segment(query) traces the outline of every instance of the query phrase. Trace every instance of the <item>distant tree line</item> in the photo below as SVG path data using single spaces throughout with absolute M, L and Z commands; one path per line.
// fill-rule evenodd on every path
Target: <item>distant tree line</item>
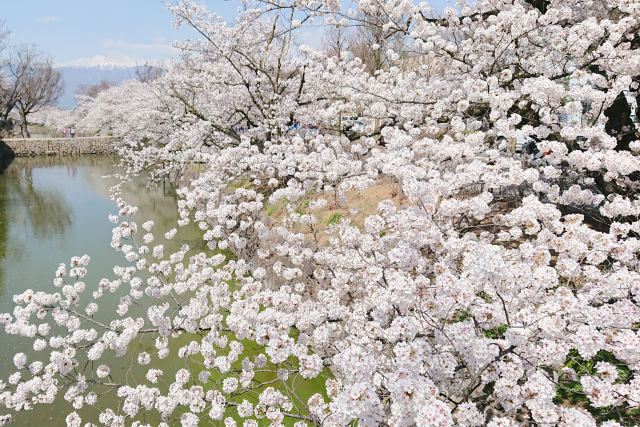
M 99 82 L 94 84 L 80 84 L 75 91 L 75 97 L 80 101 L 96 98 L 102 91 L 118 86 L 117 82 L 104 79 Z M 146 64 L 136 67 L 135 74 L 137 80 L 143 83 L 150 82 L 160 77 L 166 73 L 165 67 L 153 65 L 149 63 L 144 63 Z

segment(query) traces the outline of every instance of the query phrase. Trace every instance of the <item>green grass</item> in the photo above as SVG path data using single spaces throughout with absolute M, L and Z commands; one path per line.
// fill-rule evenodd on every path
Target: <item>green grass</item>
M 310 397 L 319 392 L 328 401 L 325 385 L 326 380 L 333 377 L 328 369 L 323 369 L 317 377 L 312 379 L 305 379 L 298 375 L 292 374 L 285 380 L 277 380 L 276 372 L 278 368 L 294 369 L 298 367 L 297 360 L 293 356 L 284 362 L 278 365 L 268 362 L 264 368 L 258 369 L 254 378 L 256 382 L 266 384 L 241 393 L 242 387 L 238 386 L 238 391 L 227 396 L 228 401 L 240 404 L 243 400 L 247 400 L 255 405 L 258 401 L 259 394 L 267 388 L 272 387 L 284 394 L 293 402 L 294 406 L 291 413 L 302 416 L 309 415 L 304 406 Z M 202 384 L 196 381 L 195 383 L 202 385 L 205 393 L 209 390 L 221 390 L 222 381 L 228 377 L 238 377 L 237 372 L 242 371 L 242 361 L 246 356 L 253 360 L 259 354 L 264 354 L 265 348 L 252 341 L 242 340 L 243 351 L 238 360 L 231 365 L 231 372 L 223 374 L 212 369 L 212 375 L 206 383 Z M 203 357 L 199 354 L 184 362 L 195 377 L 202 368 Z M 240 426 L 244 419 L 239 416 L 235 407 L 227 407 L 224 417 L 230 417 L 237 421 Z M 189 337 L 179 337 L 179 343 L 184 346 L 193 339 L 200 343 L 201 337 L 197 334 L 185 334 Z M 187 411 L 189 407 L 179 406 L 172 415 L 177 416 Z M 292 426 L 297 419 L 286 418 L 282 423 L 286 426 Z M 217 355 L 228 355 L 228 347 L 224 349 L 216 348 Z M 232 333 L 224 333 L 230 341 L 237 340 Z M 294 390 L 300 401 L 292 394 L 287 390 Z M 267 418 L 262 418 L 259 422 L 264 423 Z M 296 331 L 292 329 L 292 337 Z M 249 418 L 258 419 L 253 416 Z M 175 342 L 173 347 L 177 347 Z
M 344 216 L 340 213 L 337 213 L 337 212 L 333 214 L 327 219 L 326 224 L 329 225 L 338 223 L 343 217 Z
M 284 199 L 281 200 L 275 203 L 267 203 L 266 206 L 266 212 L 268 216 L 273 216 L 279 212 L 280 211 L 285 209 L 288 203 L 288 200 Z
M 597 353 L 592 359 L 586 360 L 582 358 L 577 350 L 571 350 L 566 359 L 564 366 L 573 369 L 576 373 L 578 377 L 577 382 L 570 379 L 563 379 L 560 384 L 556 389 L 555 403 L 564 405 L 584 408 L 595 417 L 599 424 L 609 420 L 614 420 L 625 426 L 637 425 L 640 418 L 640 408 L 631 409 L 623 407 L 619 408 L 606 407 L 596 408 L 590 405 L 589 401 L 584 392 L 579 380 L 582 375 L 597 375 L 595 368 L 596 364 L 601 361 L 610 363 L 615 366 L 618 372 L 618 377 L 615 383 L 627 383 L 631 378 L 633 373 L 626 364 L 616 359 L 612 353 L 602 350 Z

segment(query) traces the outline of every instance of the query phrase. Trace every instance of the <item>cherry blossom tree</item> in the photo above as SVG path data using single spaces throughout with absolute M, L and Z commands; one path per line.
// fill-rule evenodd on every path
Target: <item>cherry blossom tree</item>
M 190 0 L 171 7 L 178 25 L 189 25 L 201 38 L 182 43 L 183 59 L 164 75 L 147 82 L 131 82 L 106 90 L 84 105 L 87 127 L 108 130 L 122 137 L 120 152 L 131 174 L 166 161 L 165 173 L 186 174 L 197 166 L 200 172 L 179 191 L 180 219 L 174 229 L 154 231 L 152 222 L 135 219 L 136 209 L 120 199 L 111 245 L 125 257 L 114 278 L 84 284 L 90 257 L 78 257 L 57 269 L 53 292 L 26 291 L 15 297 L 16 309 L 2 317 L 6 332 L 30 339 L 42 358 L 31 361 L 23 352 L 15 355 L 16 370 L 3 385 L 0 402 L 13 412 L 34 409 L 62 395 L 71 403 L 67 425 L 81 425 L 80 407 L 95 406 L 103 425 L 141 424 L 154 412 L 163 423 L 340 425 L 495 426 L 520 425 L 620 425 L 635 422 L 640 406 L 640 312 L 638 160 L 640 141 L 629 114 L 640 83 L 640 4 L 628 0 L 480 1 L 447 10 L 437 18 L 427 4 L 404 0 L 361 0 L 345 11 L 338 0 L 245 1 L 236 21 L 230 24 Z M 402 39 L 403 52 L 385 50 L 386 64 L 370 75 L 361 58 L 329 56 L 296 43 L 296 33 L 314 25 L 359 25 L 361 16 L 375 16 L 380 31 Z M 167 252 L 164 244 L 189 223 L 197 223 L 209 250 L 198 252 L 184 245 Z M 355 140 L 331 129 L 330 124 L 350 110 L 371 122 Z M 118 377 L 105 360 L 132 360 L 140 378 Z M 366 194 L 378 194 L 375 206 L 356 209 L 351 202 Z M 532 154 L 515 152 L 511 143 L 524 138 L 536 144 Z M 320 132 L 293 132 L 292 123 L 326 124 Z M 106 408 L 99 399 L 111 389 L 119 403 Z M 411 70 L 399 66 L 400 53 L 411 55 Z M 115 307 L 108 307 L 106 293 L 121 296 Z M 177 358 L 184 363 L 176 372 L 168 362 Z M 385 147 L 377 146 L 377 134 L 384 136 Z M 325 211 L 341 213 L 324 221 Z M 140 340 L 150 344 L 138 353 Z

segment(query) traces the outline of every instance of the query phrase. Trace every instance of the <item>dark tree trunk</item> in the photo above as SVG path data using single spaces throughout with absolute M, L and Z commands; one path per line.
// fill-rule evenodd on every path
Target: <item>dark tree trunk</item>
M 27 119 L 26 115 L 22 114 L 21 115 L 22 120 L 21 123 L 21 134 L 23 138 L 30 138 L 30 135 L 28 129 Z

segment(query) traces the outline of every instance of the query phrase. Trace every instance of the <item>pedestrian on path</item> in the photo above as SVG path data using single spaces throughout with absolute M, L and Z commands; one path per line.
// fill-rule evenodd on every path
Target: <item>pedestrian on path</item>
M 69 130 L 70 134 L 70 135 L 73 139 L 75 136 L 75 130 L 72 126 Z
M 65 127 L 62 132 L 63 132 L 63 137 L 65 137 L 66 139 L 67 135 L 67 128 Z

